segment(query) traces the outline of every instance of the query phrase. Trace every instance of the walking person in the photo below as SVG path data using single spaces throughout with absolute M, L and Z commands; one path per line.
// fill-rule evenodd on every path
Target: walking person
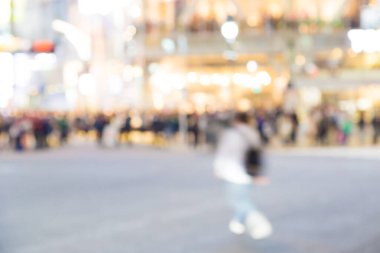
M 253 183 L 262 184 L 268 183 L 267 177 L 257 175 L 254 177 L 248 174 L 246 163 L 246 155 L 249 150 L 253 148 L 257 150 L 261 149 L 261 143 L 259 133 L 248 125 L 248 115 L 244 113 L 238 113 L 235 117 L 232 126 L 224 132 L 217 148 L 216 157 L 214 163 L 214 168 L 216 176 L 226 182 L 227 197 L 229 203 L 234 211 L 234 215 L 229 225 L 231 232 L 238 234 L 248 233 L 253 239 L 263 239 L 271 235 L 272 231 L 271 225 L 267 219 L 256 207 L 251 197 L 253 187 Z
M 373 144 L 377 145 L 380 135 L 380 110 L 373 118 L 371 124 L 372 122 L 373 134 Z
M 365 144 L 366 139 L 366 135 L 367 123 L 365 118 L 365 114 L 364 112 L 360 112 L 359 119 L 357 124 L 359 132 L 359 141 L 361 145 Z
M 97 142 L 99 146 L 103 146 L 103 138 L 104 130 L 107 125 L 107 120 L 103 114 L 99 114 L 96 118 L 94 124 L 94 128 L 96 131 L 96 136 Z

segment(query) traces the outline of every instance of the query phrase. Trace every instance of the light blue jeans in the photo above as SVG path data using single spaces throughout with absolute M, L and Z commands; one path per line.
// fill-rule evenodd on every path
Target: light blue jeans
M 244 224 L 247 216 L 252 212 L 256 210 L 255 206 L 252 199 L 252 195 L 253 185 L 251 184 L 243 184 L 227 183 L 226 187 L 227 191 L 227 195 L 228 201 L 232 208 L 234 213 L 234 219 L 238 221 L 243 224 Z

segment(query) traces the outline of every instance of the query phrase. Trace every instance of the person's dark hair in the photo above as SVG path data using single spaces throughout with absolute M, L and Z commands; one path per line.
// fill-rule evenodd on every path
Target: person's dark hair
M 237 114 L 236 112 L 234 119 L 236 122 L 248 124 L 249 120 L 248 114 L 243 112 L 238 112 Z

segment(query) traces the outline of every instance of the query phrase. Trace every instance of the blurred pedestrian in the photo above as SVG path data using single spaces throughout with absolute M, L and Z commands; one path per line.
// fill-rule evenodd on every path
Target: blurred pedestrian
M 360 144 L 365 144 L 366 135 L 367 123 L 365 119 L 365 114 L 364 112 L 360 112 L 358 123 L 359 136 L 359 140 Z
M 349 118 L 349 116 L 348 115 L 344 115 L 344 116 L 341 128 L 342 130 L 342 135 L 341 144 L 343 145 L 347 145 L 349 141 L 349 139 L 353 130 L 354 125 L 353 124 Z
M 263 144 L 267 144 L 269 142 L 269 138 L 266 131 L 268 122 L 267 121 L 266 115 L 264 110 L 259 110 L 256 116 L 256 122 L 257 128 L 259 132 L 261 140 Z
M 297 144 L 297 140 L 299 125 L 299 121 L 298 116 L 296 112 L 293 112 L 289 115 L 291 123 L 292 124 L 291 129 L 289 142 L 294 145 Z
M 257 150 L 261 149 L 261 143 L 259 133 L 248 125 L 248 115 L 244 113 L 238 113 L 235 117 L 232 126 L 227 129 L 223 134 L 218 146 L 214 163 L 214 168 L 216 176 L 225 181 L 226 181 L 227 195 L 228 200 L 234 211 L 234 215 L 229 225 L 231 232 L 238 234 L 242 234 L 246 232 L 251 235 L 254 239 L 262 239 L 268 237 L 272 231 L 272 227 L 267 219 L 255 206 L 251 197 L 254 182 L 265 184 L 268 180 L 264 177 L 260 176 L 252 177 L 247 172 L 246 159 L 247 152 L 253 148 Z
M 329 128 L 329 119 L 327 113 L 324 111 L 323 111 L 320 118 L 318 122 L 317 129 L 317 136 L 316 136 L 318 144 L 324 145 L 328 144 Z
M 371 124 L 372 122 L 373 134 L 373 144 L 377 144 L 380 136 L 380 110 L 373 118 Z
M 57 120 L 58 130 L 59 128 L 59 135 L 60 144 L 61 146 L 67 143 L 69 133 L 70 129 L 67 117 L 65 114 L 64 116 L 63 116 Z
M 128 114 L 125 118 L 124 123 L 120 131 L 121 141 L 125 138 L 128 145 L 132 145 L 131 138 L 130 134 L 132 130 L 131 120 L 132 120 L 130 115 Z
M 102 146 L 103 144 L 103 136 L 104 130 L 107 124 L 107 121 L 104 115 L 103 114 L 99 114 L 96 118 L 94 123 L 94 127 L 96 131 L 97 142 L 99 146 Z
M 195 147 L 196 149 L 199 143 L 199 120 L 197 115 L 195 114 L 192 115 L 190 115 L 188 119 L 188 129 L 190 140 L 191 146 Z
M 158 146 L 162 145 L 163 143 L 163 136 L 164 126 L 165 128 L 164 122 L 162 119 L 161 115 L 155 115 L 153 118 L 151 126 L 151 129 L 153 133 L 153 145 Z

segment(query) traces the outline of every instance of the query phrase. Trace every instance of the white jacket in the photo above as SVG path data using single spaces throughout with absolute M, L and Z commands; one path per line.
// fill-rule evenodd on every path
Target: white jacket
M 227 129 L 223 134 L 218 145 L 218 146 L 214 163 L 214 173 L 220 178 L 229 182 L 240 184 L 249 184 L 252 182 L 252 178 L 246 173 L 246 169 L 244 163 L 246 151 L 251 147 L 259 148 L 261 144 L 259 135 L 257 131 L 251 127 L 245 124 L 237 124 L 232 128 Z

